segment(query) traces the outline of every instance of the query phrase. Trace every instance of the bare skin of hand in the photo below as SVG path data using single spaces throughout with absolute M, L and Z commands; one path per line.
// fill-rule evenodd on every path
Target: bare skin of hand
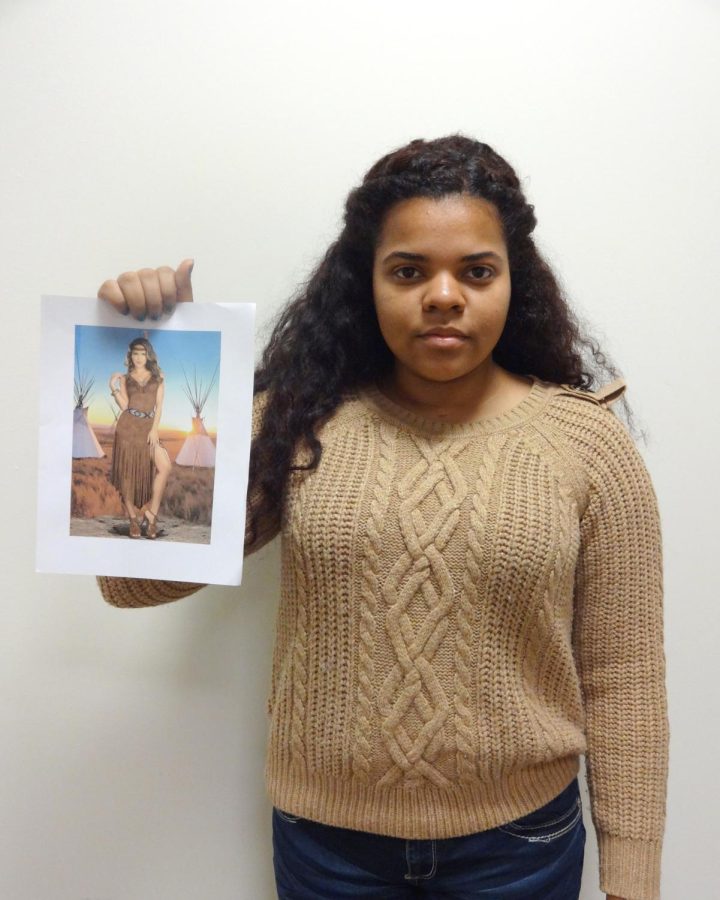
M 110 385 L 110 390 L 112 391 L 119 388 L 120 384 L 120 380 L 124 373 L 116 372 L 111 375 L 109 383 Z
M 162 266 L 156 269 L 146 268 L 122 273 L 115 279 L 108 279 L 98 288 L 97 297 L 110 303 L 113 308 L 124 315 L 130 315 L 141 321 L 148 317 L 155 320 L 159 319 L 163 313 L 171 314 L 178 302 L 192 302 L 193 296 L 190 277 L 195 261 L 191 259 L 184 259 L 175 270 L 168 266 Z

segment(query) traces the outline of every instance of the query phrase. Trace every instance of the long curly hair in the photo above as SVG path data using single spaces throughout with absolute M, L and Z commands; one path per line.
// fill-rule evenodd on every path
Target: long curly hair
M 342 230 L 310 276 L 274 319 L 272 332 L 255 371 L 254 394 L 267 391 L 262 424 L 252 445 L 249 478 L 261 497 L 249 512 L 248 549 L 256 542 L 260 518 L 279 521 L 291 471 L 317 468 L 323 448 L 315 433 L 316 426 L 331 415 L 347 392 L 380 380 L 394 369 L 394 358 L 382 336 L 375 311 L 372 278 L 375 251 L 386 214 L 395 203 L 413 197 L 439 198 L 459 192 L 492 202 L 500 215 L 511 273 L 511 295 L 505 328 L 491 355 L 496 364 L 511 372 L 587 390 L 619 375 L 593 339 L 585 335 L 547 261 L 540 254 L 531 235 L 537 223 L 533 205 L 526 200 L 516 173 L 507 161 L 486 144 L 458 133 L 432 140 L 416 139 L 384 156 L 374 164 L 346 199 Z M 293 465 L 295 450 L 302 441 L 312 453 L 307 465 Z M 601 378 L 586 365 L 587 350 L 606 377 Z M 626 413 L 630 413 L 625 397 L 621 397 Z
M 146 367 L 151 374 L 151 380 L 161 381 L 163 377 L 158 362 L 156 353 L 150 341 L 147 338 L 142 337 L 131 340 L 126 355 L 125 364 L 129 375 L 133 369 L 132 356 L 132 352 L 135 347 L 142 347 L 146 352 Z

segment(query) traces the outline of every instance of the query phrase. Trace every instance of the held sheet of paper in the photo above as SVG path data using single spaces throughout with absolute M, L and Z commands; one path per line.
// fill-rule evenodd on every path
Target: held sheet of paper
M 41 573 L 92 574 L 233 585 L 241 584 L 252 417 L 255 303 L 179 303 L 172 316 L 141 321 L 119 314 L 98 298 L 42 296 L 42 315 L 36 568 Z M 153 396 L 143 398 L 143 392 L 157 390 L 157 385 L 133 385 L 125 378 L 138 409 L 123 410 L 110 391 L 110 378 L 115 374 L 130 376 L 126 358 L 130 341 L 145 337 L 162 375 L 164 398 L 157 428 L 162 452 L 172 465 L 158 512 L 156 539 L 148 538 L 146 517 L 140 538 L 130 538 L 129 519 L 119 487 L 110 480 L 113 456 L 128 448 L 147 461 L 146 477 L 156 478 L 155 451 L 144 436 L 152 425 Z

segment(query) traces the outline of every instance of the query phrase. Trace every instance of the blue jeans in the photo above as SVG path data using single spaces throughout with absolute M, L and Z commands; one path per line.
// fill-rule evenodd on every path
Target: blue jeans
M 575 900 L 579 897 L 586 835 L 577 776 L 562 792 L 544 806 L 509 823 L 473 834 L 445 839 L 411 840 L 337 827 L 294 816 L 272 807 L 273 860 L 279 900 L 338 900 L 345 897 L 393 900 L 412 897 L 499 900 Z

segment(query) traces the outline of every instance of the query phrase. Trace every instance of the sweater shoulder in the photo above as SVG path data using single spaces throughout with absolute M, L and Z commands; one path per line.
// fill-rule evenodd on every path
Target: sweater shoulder
M 615 403 L 625 392 L 628 386 L 624 378 L 617 378 L 612 381 L 600 387 L 593 391 L 587 391 L 565 384 L 560 384 L 556 387 L 560 388 L 562 393 L 588 400 L 596 405 L 608 407 Z
M 587 442 L 594 443 L 604 434 L 627 432 L 624 425 L 611 407 L 625 392 L 627 385 L 623 379 L 616 380 L 593 391 L 586 391 L 566 384 L 551 384 L 550 389 L 550 398 L 544 410 L 543 421 L 563 434 L 580 451 Z
M 616 380 L 593 391 L 583 390 L 566 384 L 549 384 L 550 398 L 545 409 L 545 418 L 570 435 L 586 430 L 595 431 L 602 431 L 607 428 L 624 428 L 611 406 L 626 392 L 627 384 L 622 378 Z
M 331 414 L 319 423 L 316 432 L 319 438 L 332 436 L 336 431 L 343 433 L 355 429 L 365 429 L 373 417 L 370 412 L 362 402 L 359 395 L 359 390 L 349 390 L 341 395 L 340 401 Z
M 644 465 L 641 454 L 625 424 L 615 413 L 611 406 L 626 392 L 627 384 L 622 378 L 616 380 L 594 391 L 583 391 L 567 385 L 556 385 L 554 393 L 546 407 L 542 423 L 556 434 L 576 461 L 581 465 L 594 483 L 609 478 L 620 467 Z

